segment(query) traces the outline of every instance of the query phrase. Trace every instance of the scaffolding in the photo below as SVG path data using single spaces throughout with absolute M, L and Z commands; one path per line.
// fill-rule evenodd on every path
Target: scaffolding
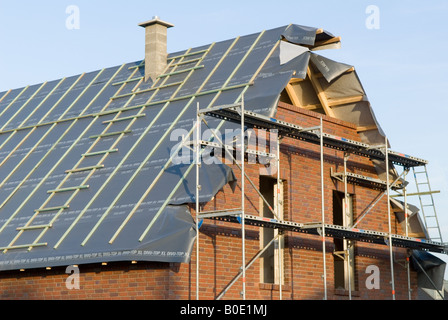
M 324 132 L 323 121 L 321 116 L 319 126 L 306 128 L 245 110 L 244 96 L 241 103 L 219 106 L 203 109 L 197 107 L 195 148 L 196 180 L 196 297 L 199 301 L 200 273 L 199 229 L 204 219 L 210 219 L 241 224 L 242 263 L 240 271 L 218 296 L 217 300 L 221 299 L 233 284 L 242 279 L 241 299 L 246 300 L 246 272 L 259 257 L 266 251 L 268 247 L 277 243 L 279 257 L 279 299 L 282 299 L 283 269 L 280 246 L 283 233 L 289 231 L 319 236 L 322 242 L 324 301 L 327 297 L 326 237 L 344 239 L 344 250 L 334 254 L 340 254 L 346 263 L 350 264 L 350 248 L 355 240 L 389 246 L 391 274 L 392 297 L 395 301 L 394 265 L 393 247 L 398 247 L 447 254 L 448 248 L 439 237 L 438 242 L 428 239 L 408 237 L 408 222 L 406 188 L 406 176 L 411 168 L 426 166 L 426 160 L 389 150 L 387 137 L 384 145 L 374 146 L 333 135 Z M 274 160 L 277 166 L 277 193 L 280 185 L 280 143 L 283 136 L 308 142 L 320 146 L 321 214 L 321 221 L 314 223 L 300 223 L 281 220 L 279 212 L 279 196 L 277 196 L 277 205 L 272 209 L 245 171 L 246 156 L 250 155 L 269 157 Z M 199 196 L 201 188 L 200 181 L 201 153 L 204 146 L 221 147 L 226 155 L 229 155 L 241 172 L 241 208 L 212 211 L 201 211 Z M 344 183 L 344 201 L 343 210 L 346 210 L 348 198 L 347 183 L 370 187 L 381 191 L 374 202 L 368 207 L 352 225 L 345 226 L 328 224 L 325 220 L 324 183 L 324 147 L 344 152 L 344 173 L 331 172 L 331 177 Z M 223 143 L 220 137 L 211 130 L 215 142 L 200 140 L 202 122 L 208 127 L 205 117 L 212 117 L 241 125 L 240 148 L 234 148 Z M 350 155 L 355 155 L 383 161 L 386 165 L 386 181 L 347 172 L 347 162 Z M 279 230 L 277 234 L 246 264 L 245 229 L 247 225 Z M 359 223 L 384 196 L 387 196 L 388 210 L 388 232 L 382 232 L 356 228 Z M 276 151 L 269 149 L 269 153 L 247 149 L 244 143 L 247 128 L 271 130 L 277 133 Z M 391 190 L 400 190 L 400 195 L 404 197 L 405 219 L 405 236 L 392 234 L 392 223 L 390 206 Z M 273 213 L 274 218 L 268 218 L 247 214 L 244 207 L 245 200 L 246 180 L 252 185 L 262 200 Z M 391 182 L 389 173 L 390 163 L 402 166 L 404 171 Z M 406 265 L 408 280 L 408 295 L 411 300 L 410 275 L 410 262 L 407 258 Z M 351 300 L 352 288 L 351 278 L 349 270 L 348 283 L 348 295 Z M 397 187 L 400 180 L 403 186 Z

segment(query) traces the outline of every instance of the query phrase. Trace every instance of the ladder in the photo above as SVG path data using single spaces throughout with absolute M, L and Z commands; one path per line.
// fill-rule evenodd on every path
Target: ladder
M 430 240 L 439 242 L 443 242 L 442 235 L 439 224 L 436 209 L 434 202 L 433 194 L 435 193 L 431 188 L 431 187 L 427 170 L 426 165 L 425 165 L 416 170 L 413 166 L 413 171 L 417 190 L 417 194 L 419 198 L 421 212 L 423 217 L 426 229 L 428 233 Z

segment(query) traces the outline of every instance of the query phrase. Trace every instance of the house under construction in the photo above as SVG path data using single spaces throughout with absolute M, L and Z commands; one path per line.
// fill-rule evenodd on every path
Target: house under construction
M 145 29 L 145 58 L 139 61 L 0 93 L 0 294 L 2 299 L 286 299 L 419 299 L 419 288 L 438 299 L 444 299 L 443 280 L 445 264 L 431 253 L 447 253 L 439 227 L 427 171 L 428 161 L 392 150 L 387 138 L 377 121 L 354 66 L 330 60 L 320 53 L 339 47 L 341 39 L 326 30 L 292 24 L 171 54 L 167 54 L 167 32 L 174 25 L 155 18 L 139 25 Z M 79 271 L 79 288 L 70 288 L 66 285 L 67 269 Z M 407 186 L 417 180 L 418 194 L 407 194 Z

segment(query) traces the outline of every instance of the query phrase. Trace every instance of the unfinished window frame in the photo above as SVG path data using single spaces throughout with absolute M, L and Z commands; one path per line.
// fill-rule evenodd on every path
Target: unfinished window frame
M 271 247 L 266 250 L 264 254 L 260 258 L 260 282 L 265 284 L 284 285 L 285 283 L 284 260 L 285 260 L 284 253 L 284 236 L 280 233 L 278 229 L 262 228 L 260 232 L 260 249 L 263 249 L 273 238 L 279 237 L 274 242 Z M 260 191 L 266 200 L 272 207 L 277 214 L 277 219 L 284 220 L 284 188 L 285 184 L 283 180 L 278 180 L 275 178 L 268 176 L 260 175 Z M 260 215 L 261 217 L 275 219 L 272 210 L 269 209 L 262 199 L 259 200 Z M 268 268 L 271 264 L 272 268 Z M 277 208 L 277 203 L 280 208 Z M 277 200 L 278 195 L 279 197 L 278 202 Z M 280 185 L 278 188 L 278 182 Z
M 334 247 L 333 257 L 334 265 L 334 290 L 344 290 L 344 292 L 353 293 L 356 289 L 356 264 L 355 247 L 352 241 L 344 239 L 335 238 L 333 239 Z M 353 204 L 355 195 L 333 190 L 333 224 L 345 227 L 350 227 L 353 225 L 354 217 L 354 208 Z

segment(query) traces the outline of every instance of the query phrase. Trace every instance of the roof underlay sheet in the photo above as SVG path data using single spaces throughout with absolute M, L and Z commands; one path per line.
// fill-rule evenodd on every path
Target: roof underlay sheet
M 443 291 L 445 269 L 447 264 L 442 260 L 435 256 L 427 252 L 423 251 L 419 251 L 413 250 L 411 257 L 411 262 L 415 270 L 419 271 L 418 276 L 418 287 L 424 289 Z

